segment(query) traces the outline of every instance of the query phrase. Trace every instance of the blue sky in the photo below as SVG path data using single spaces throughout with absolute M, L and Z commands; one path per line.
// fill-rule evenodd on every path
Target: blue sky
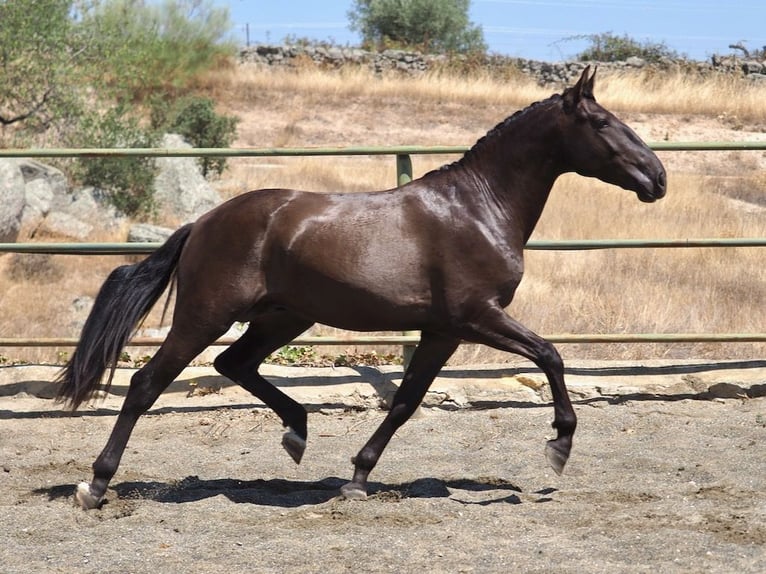
M 730 54 L 729 44 L 743 41 L 749 48 L 762 48 L 766 43 L 766 1 L 684 0 L 471 0 L 470 19 L 481 26 L 490 51 L 520 57 L 552 61 L 564 60 L 582 50 L 587 44 L 582 41 L 564 41 L 568 37 L 609 32 L 620 35 L 625 34 L 639 41 L 664 42 L 669 48 L 698 60 L 708 59 L 712 54 Z M 359 45 L 360 37 L 348 29 L 347 13 L 353 4 L 350 0 L 215 0 L 216 5 L 228 6 L 238 41 L 245 45 L 247 27 L 251 43 L 279 43 L 288 35 L 319 40 L 331 39 L 340 44 Z

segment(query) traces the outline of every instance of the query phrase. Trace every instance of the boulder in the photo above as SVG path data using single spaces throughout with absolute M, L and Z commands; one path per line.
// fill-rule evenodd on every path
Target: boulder
M 67 213 L 57 211 L 49 213 L 47 217 L 42 221 L 37 229 L 38 233 L 44 236 L 50 236 L 63 238 L 72 240 L 83 241 L 87 240 L 93 229 L 93 226 Z
M 155 179 L 155 198 L 160 212 L 177 218 L 184 223 L 196 220 L 199 216 L 213 208 L 221 202 L 221 197 L 211 186 L 201 173 L 196 158 L 192 157 L 169 157 L 157 159 L 158 173 Z M 163 139 L 162 146 L 168 149 L 192 148 L 181 136 L 174 134 L 166 134 Z
M 19 166 L 26 184 L 34 182 L 45 183 L 52 193 L 54 198 L 65 197 L 69 189 L 67 177 L 58 169 L 31 159 L 23 159 L 19 161 Z
M 742 69 L 745 74 L 760 74 L 766 71 L 766 66 L 758 61 L 753 60 L 749 60 L 742 63 Z
M 5 159 L 0 161 L 0 207 L 0 243 L 15 242 L 18 238 L 24 207 L 26 202 L 24 177 L 19 166 L 19 161 L 15 159 Z
M 25 205 L 23 209 L 22 220 L 22 226 L 26 229 L 34 229 L 38 227 L 42 220 L 46 217 L 50 210 L 54 197 L 54 193 L 52 187 L 49 182 L 44 179 L 36 179 L 27 183 L 25 187 Z
M 173 229 L 147 224 L 134 224 L 129 229 L 127 241 L 134 243 L 142 243 L 146 242 L 150 243 L 155 242 L 164 242 L 173 233 Z
M 127 220 L 126 216 L 122 215 L 116 208 L 107 202 L 102 192 L 94 187 L 86 187 L 74 191 L 68 195 L 68 202 L 59 206 L 60 211 L 97 229 L 111 233 L 119 229 Z

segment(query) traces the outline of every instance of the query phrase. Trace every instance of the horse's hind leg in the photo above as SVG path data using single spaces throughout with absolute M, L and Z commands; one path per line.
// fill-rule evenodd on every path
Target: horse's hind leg
M 117 469 L 130 436 L 140 416 L 152 406 L 159 396 L 195 356 L 204 349 L 207 343 L 191 346 L 182 342 L 171 330 L 166 340 L 152 359 L 133 375 L 125 400 L 106 446 L 93 464 L 94 475 L 91 483 L 81 483 L 78 487 L 75 496 L 78 503 L 85 509 L 97 508 L 102 503 L 109 483 Z M 215 340 L 215 335 L 208 342 Z
M 385 448 L 398 428 L 402 426 L 414 413 L 422 401 L 430 385 L 443 366 L 459 345 L 459 339 L 446 338 L 424 332 L 405 373 L 401 384 L 394 397 L 391 408 L 384 420 L 365 445 L 353 460 L 355 467 L 352 481 L 342 487 L 341 491 L 344 497 L 358 499 L 367 497 L 367 477 L 377 463 Z
M 286 311 L 276 311 L 271 313 L 262 315 L 253 320 L 245 333 L 225 351 L 216 358 L 214 366 L 223 375 L 240 385 L 271 408 L 281 419 L 287 430 L 283 438 L 282 445 L 296 463 L 300 463 L 306 445 L 307 433 L 307 414 L 305 408 L 270 383 L 258 373 L 259 366 L 268 355 L 291 341 L 311 326 L 312 322 L 297 317 Z

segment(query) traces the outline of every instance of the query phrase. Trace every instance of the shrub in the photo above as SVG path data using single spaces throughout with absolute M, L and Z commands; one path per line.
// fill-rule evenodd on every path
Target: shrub
M 216 114 L 213 100 L 201 97 L 187 97 L 171 105 L 161 103 L 155 104 L 152 110 L 152 125 L 157 129 L 182 135 L 192 146 L 199 148 L 225 148 L 230 146 L 234 140 L 238 118 Z M 226 158 L 220 157 L 202 157 L 198 159 L 201 166 L 202 173 L 207 177 L 212 171 L 219 175 L 225 170 Z
M 664 43 L 646 42 L 640 42 L 626 35 L 619 36 L 609 32 L 605 33 L 572 37 L 567 40 L 580 40 L 585 39 L 589 41 L 590 46 L 576 56 L 580 61 L 593 61 L 606 62 L 623 61 L 630 57 L 639 57 L 650 62 L 655 62 L 665 58 L 675 59 L 679 57 L 678 53 L 669 48 Z
M 152 157 L 100 157 L 82 158 L 75 164 L 74 175 L 83 185 L 90 185 L 101 190 L 112 205 L 126 215 L 145 218 L 156 214 L 153 183 L 156 172 L 156 163 Z M 118 106 L 101 115 L 92 114 L 82 118 L 75 145 L 90 148 L 106 148 L 119 147 L 134 148 L 155 147 L 159 140 L 155 132 L 141 128 L 137 120 L 129 115 L 124 106 Z

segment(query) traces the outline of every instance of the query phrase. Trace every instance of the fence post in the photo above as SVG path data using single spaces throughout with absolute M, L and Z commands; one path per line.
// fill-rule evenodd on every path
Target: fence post
M 397 176 L 397 185 L 400 186 L 404 185 L 412 180 L 413 174 L 411 156 L 408 154 L 396 154 Z M 408 367 L 417 345 L 415 344 L 404 344 L 402 348 L 403 360 L 404 369 Z M 402 333 L 406 336 L 411 335 L 420 335 L 415 331 L 406 331 Z
M 413 176 L 412 162 L 410 154 L 396 154 L 397 176 L 397 185 L 401 186 L 411 181 Z

